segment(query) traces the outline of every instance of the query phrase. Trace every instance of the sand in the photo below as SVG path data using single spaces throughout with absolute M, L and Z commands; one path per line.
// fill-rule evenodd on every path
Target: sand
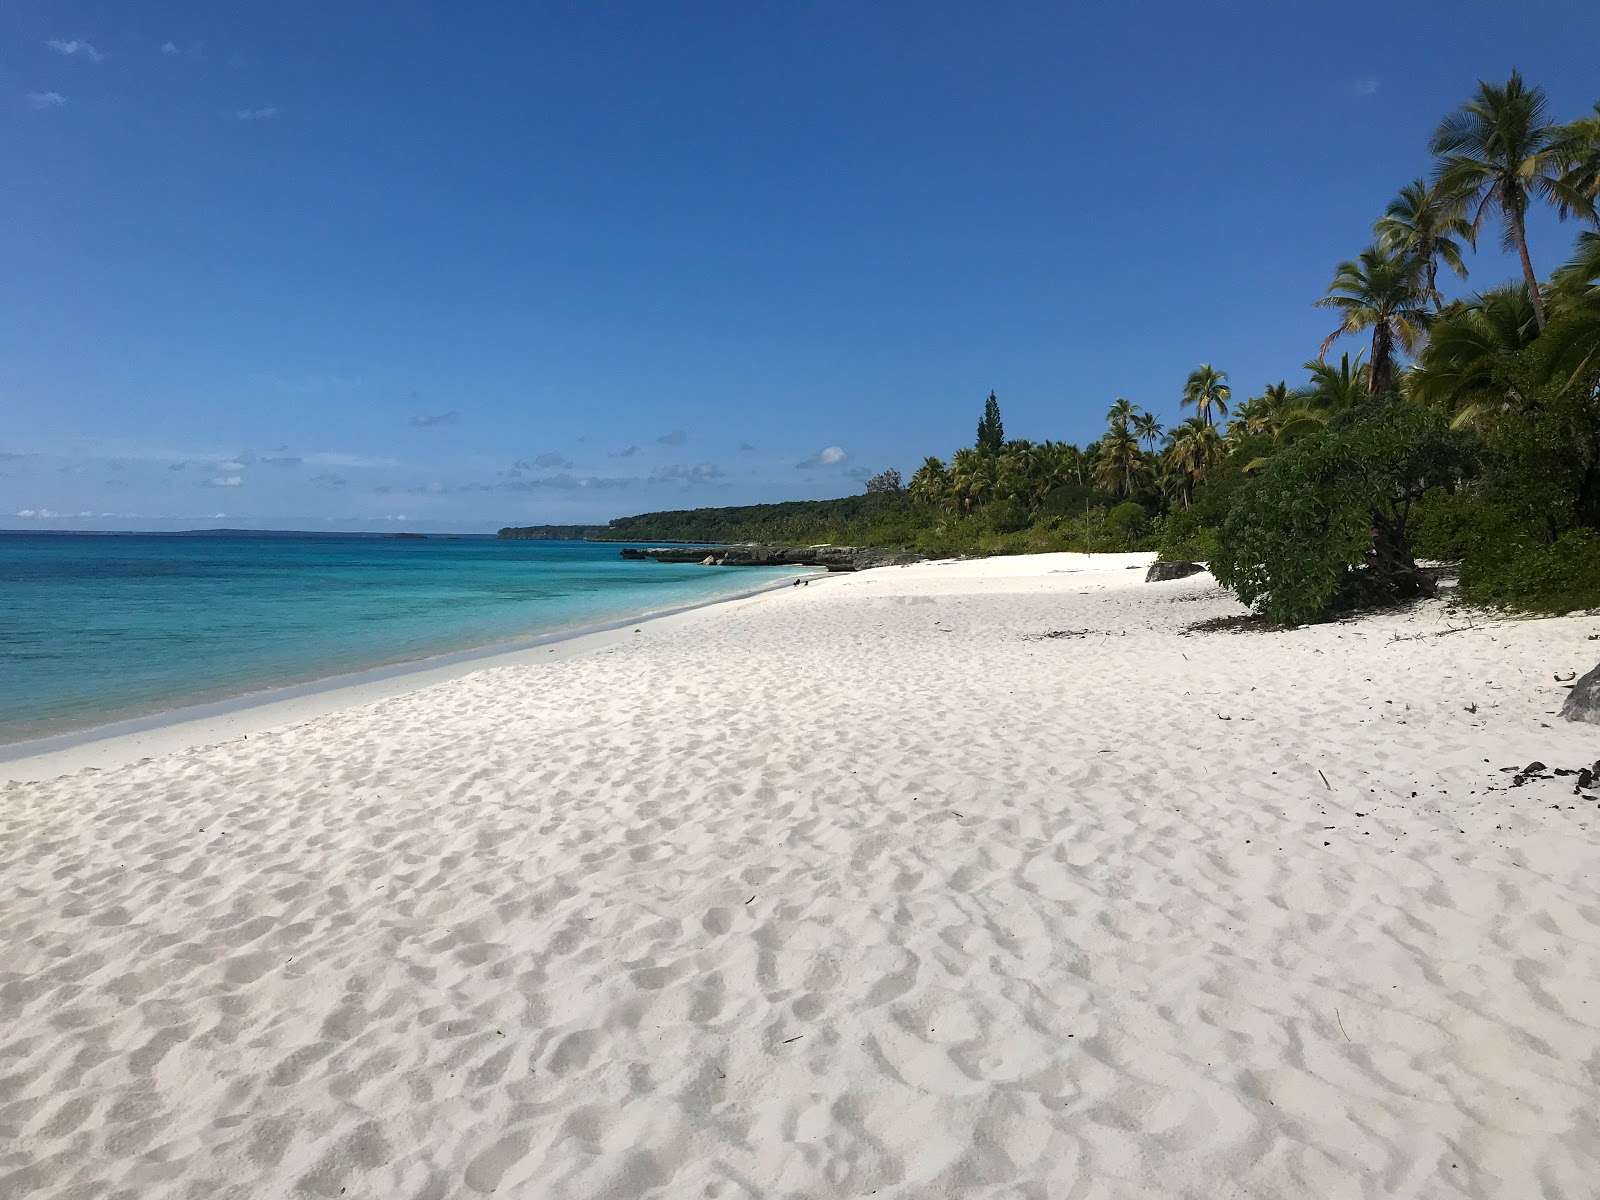
M 1600 729 L 1560 722 L 1561 677 L 1600 659 L 1600 617 L 1511 622 L 1427 604 L 1402 613 L 1284 633 L 1190 630 L 1242 610 L 1205 576 L 1153 585 L 1115 556 L 1035 558 L 874 570 L 652 622 L 581 652 L 492 667 L 206 745 L 203 728 L 148 760 L 0 787 L 0 1196 L 97 1197 L 1281 1197 L 1592 1197 L 1600 1192 L 1600 814 L 1562 778 L 1512 788 L 1499 767 L 1536 760 L 1568 768 L 1600 758 Z

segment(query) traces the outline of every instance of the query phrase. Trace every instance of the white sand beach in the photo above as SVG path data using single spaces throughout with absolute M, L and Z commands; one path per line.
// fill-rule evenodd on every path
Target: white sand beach
M 1505 765 L 1575 768 L 1600 758 L 1600 728 L 1560 721 L 1561 680 L 1600 661 L 1600 617 L 1510 621 L 1427 603 L 1404 612 L 1286 632 L 1190 629 L 1243 610 L 1206 576 L 1146 585 L 1140 556 L 1045 556 L 876 570 L 711 607 L 444 680 L 137 745 L 84 747 L 0 785 L 0 1197 L 893 1197 L 1164 1198 L 1593 1197 L 1600 1193 L 1600 813 L 1562 777 L 1511 788 Z

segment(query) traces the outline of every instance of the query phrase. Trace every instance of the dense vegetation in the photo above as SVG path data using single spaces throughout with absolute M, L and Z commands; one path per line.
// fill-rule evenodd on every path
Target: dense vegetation
M 1110 403 L 1104 435 L 1088 446 L 1006 439 L 997 396 L 987 396 L 974 446 L 925 460 L 905 488 L 892 470 L 871 480 L 866 495 L 834 500 L 651 514 L 614 521 L 599 537 L 621 540 L 836 542 L 914 548 L 936 554 L 1159 548 L 1164 557 L 1208 560 L 1223 583 L 1276 620 L 1296 624 L 1349 606 L 1424 593 L 1433 585 L 1415 557 L 1458 561 L 1462 591 L 1469 599 L 1541 612 L 1600 606 L 1600 127 L 1600 110 L 1565 124 L 1549 121 L 1544 93 L 1514 73 L 1505 84 L 1484 84 L 1434 132 L 1432 177 L 1405 184 L 1373 225 L 1373 243 L 1337 267 L 1319 306 L 1331 310 L 1336 322 L 1296 388 L 1283 379 L 1236 403 L 1227 373 L 1205 363 L 1190 372 L 1176 398 L 1190 414 L 1172 429 L 1124 398 Z M 1441 268 L 1465 280 L 1470 252 L 1490 225 L 1516 257 L 1521 278 L 1446 305 L 1438 287 Z M 1585 223 L 1570 260 L 1542 280 L 1528 251 L 1525 221 L 1536 204 Z M 1366 345 L 1329 362 L 1335 342 L 1359 336 Z
M 590 540 L 604 534 L 605 526 L 579 525 L 540 525 L 542 526 L 506 527 L 499 529 L 496 536 L 503 539 L 526 540 Z

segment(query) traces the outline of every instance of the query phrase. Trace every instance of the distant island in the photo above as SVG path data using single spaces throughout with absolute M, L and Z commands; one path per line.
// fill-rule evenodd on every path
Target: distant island
M 559 540 L 580 541 L 613 540 L 604 536 L 607 532 L 606 526 L 578 525 L 539 525 L 522 527 L 503 527 L 497 531 L 497 538 L 516 540 Z

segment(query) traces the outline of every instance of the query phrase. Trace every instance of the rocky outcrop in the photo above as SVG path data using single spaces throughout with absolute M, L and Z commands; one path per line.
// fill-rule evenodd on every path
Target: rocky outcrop
M 760 544 L 735 544 L 724 546 L 692 546 L 621 549 L 621 557 L 630 560 L 651 560 L 664 563 L 692 563 L 702 565 L 760 567 L 787 566 L 819 567 L 835 572 L 851 572 L 875 567 L 921 561 L 927 556 L 913 551 L 896 551 L 874 548 L 825 545 L 801 547 Z
M 1145 578 L 1146 582 L 1156 582 L 1180 579 L 1203 572 L 1207 569 L 1204 565 L 1185 561 L 1156 561 L 1150 565 Z
M 1600 725 L 1600 665 L 1597 665 L 1574 684 L 1561 710 L 1561 716 L 1566 719 Z

